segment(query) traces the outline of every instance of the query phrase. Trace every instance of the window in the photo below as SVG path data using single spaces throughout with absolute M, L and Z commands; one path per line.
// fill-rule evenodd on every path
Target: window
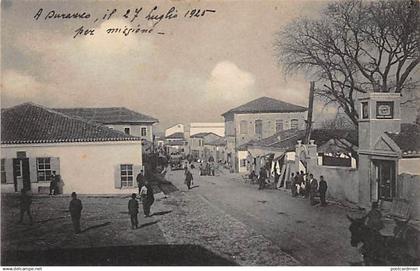
M 276 133 L 277 133 L 283 130 L 283 120 L 276 120 Z
M 291 129 L 298 129 L 299 128 L 298 123 L 298 119 L 292 119 L 291 122 Z
M 363 102 L 361 103 L 362 109 L 362 119 L 368 119 L 369 117 L 369 113 L 368 102 Z
M 247 163 L 247 160 L 245 159 L 241 159 L 240 162 L 240 166 L 242 167 L 246 167 Z
M 121 172 L 121 187 L 132 187 L 133 185 L 133 165 L 129 164 L 124 164 L 120 166 Z
M 240 120 L 240 134 L 247 134 L 248 132 L 248 124 L 246 120 L 242 120 L 241 122 Z
M 1 159 L 1 183 L 6 183 L 6 179 L 5 164 L 5 159 Z
M 145 127 L 141 127 L 141 136 L 147 136 L 147 128 Z
M 124 128 L 124 130 L 125 134 L 130 135 L 130 129 L 131 128 L 128 127 Z
M 262 135 L 262 120 L 256 120 L 255 123 L 255 134 L 260 135 Z
M 37 158 L 37 181 L 40 182 L 50 182 L 51 180 L 51 159 L 49 158 Z

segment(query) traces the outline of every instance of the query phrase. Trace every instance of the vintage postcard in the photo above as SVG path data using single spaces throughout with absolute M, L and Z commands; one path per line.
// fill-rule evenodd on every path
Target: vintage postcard
M 420 173 L 419 2 L 412 0 L 171 0 L 118 0 L 108 1 L 32 0 L 1 0 L 1 265 L 5 267 L 89 266 L 306 266 L 390 266 L 416 270 L 420 262 Z

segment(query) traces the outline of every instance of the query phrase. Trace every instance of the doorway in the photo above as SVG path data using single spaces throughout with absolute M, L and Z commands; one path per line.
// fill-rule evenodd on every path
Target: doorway
M 374 191 L 373 200 L 375 201 L 380 200 L 391 201 L 395 197 L 396 191 L 396 162 L 391 160 L 373 160 L 374 172 L 374 184 L 373 193 Z
M 29 168 L 29 158 L 17 158 L 13 159 L 14 186 L 15 192 L 19 192 L 23 187 L 26 191 L 31 189 L 30 177 Z

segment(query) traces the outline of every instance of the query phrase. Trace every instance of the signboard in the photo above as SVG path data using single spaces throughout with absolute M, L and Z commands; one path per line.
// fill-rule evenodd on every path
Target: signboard
M 393 117 L 393 113 L 394 103 L 392 102 L 377 102 L 376 105 L 376 118 L 379 119 L 392 119 Z

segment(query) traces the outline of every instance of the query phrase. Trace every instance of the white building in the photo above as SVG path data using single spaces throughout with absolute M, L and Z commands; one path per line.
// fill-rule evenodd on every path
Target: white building
M 123 107 L 112 107 L 108 108 L 56 108 L 54 110 L 65 114 L 81 118 L 89 122 L 97 123 L 122 132 L 126 134 L 136 136 L 151 142 L 153 141 L 153 125 L 159 122 L 157 119 L 148 115 L 133 111 Z
M 174 125 L 170 127 L 165 130 L 165 137 L 167 137 L 176 133 L 183 133 L 184 135 L 184 125 L 182 124 L 177 124 L 175 125 Z
M 18 192 L 22 188 L 29 188 L 35 193 L 48 193 L 52 172 L 61 175 L 62 181 L 60 185 L 62 192 L 66 194 L 74 191 L 81 194 L 102 194 L 131 193 L 137 191 L 135 178 L 142 168 L 142 151 L 141 138 L 129 135 L 104 126 L 88 122 L 80 118 L 64 114 L 54 110 L 30 103 L 26 103 L 2 110 L 1 119 L 1 192 Z
M 224 122 L 213 122 L 211 123 L 190 123 L 189 131 L 189 135 L 192 136 L 196 134 L 203 133 L 213 133 L 222 137 L 224 137 L 225 131 L 225 126 Z

